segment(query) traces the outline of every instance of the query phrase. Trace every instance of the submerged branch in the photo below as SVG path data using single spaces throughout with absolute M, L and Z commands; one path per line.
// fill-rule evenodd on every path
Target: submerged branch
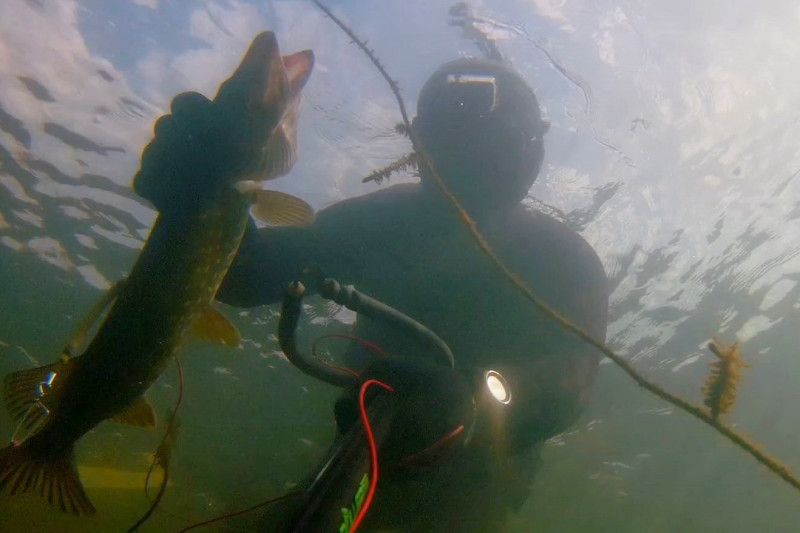
M 411 152 L 393 162 L 389 165 L 375 170 L 366 177 L 362 179 L 362 183 L 373 181 L 379 184 L 385 179 L 388 179 L 391 174 L 402 170 L 406 170 L 417 165 L 417 158 L 416 153 Z

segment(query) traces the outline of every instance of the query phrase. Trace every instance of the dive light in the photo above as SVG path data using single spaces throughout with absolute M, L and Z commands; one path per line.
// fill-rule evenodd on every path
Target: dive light
M 498 372 L 494 370 L 487 370 L 484 374 L 484 378 L 486 386 L 493 398 L 502 404 L 506 405 L 511 403 L 512 396 L 510 387 L 504 377 Z

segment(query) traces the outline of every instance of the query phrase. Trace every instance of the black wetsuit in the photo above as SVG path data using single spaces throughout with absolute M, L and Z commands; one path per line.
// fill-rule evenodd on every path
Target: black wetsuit
M 497 269 L 480 249 L 450 206 L 436 200 L 420 184 L 403 184 L 338 203 L 321 211 L 311 228 L 271 228 L 250 232 L 217 297 L 224 302 L 243 307 L 280 302 L 287 283 L 298 278 L 303 267 L 318 264 L 327 274 L 406 313 L 440 335 L 453 349 L 457 369 L 471 379 L 488 367 L 500 371 L 508 379 L 514 398 L 501 420 L 480 411 L 474 438 L 457 458 L 424 475 L 383 480 L 368 523 L 411 531 L 497 531 L 509 510 L 518 509 L 526 497 L 538 463 L 538 449 L 546 439 L 571 425 L 587 402 L 598 363 L 597 353 L 538 311 Z M 605 339 L 609 290 L 602 266 L 593 249 L 575 232 L 548 216 L 518 206 L 509 212 L 487 218 L 477 225 L 500 258 L 540 297 L 599 341 Z M 358 320 L 356 335 L 379 342 L 388 352 L 400 355 L 413 354 L 418 348 L 407 339 L 369 320 Z

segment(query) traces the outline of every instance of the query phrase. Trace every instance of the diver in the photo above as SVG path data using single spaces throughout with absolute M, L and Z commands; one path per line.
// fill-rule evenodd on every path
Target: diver
M 569 427 L 587 404 L 598 365 L 598 354 L 534 307 L 499 271 L 479 247 L 424 165 L 420 164 L 420 183 L 401 184 L 335 204 L 320 211 L 314 224 L 306 228 L 250 228 L 216 298 L 234 306 L 247 307 L 280 302 L 289 281 L 301 278 L 304 267 L 317 264 L 324 272 L 404 312 L 437 333 L 452 349 L 458 370 L 474 384 L 491 369 L 504 375 L 512 392 L 511 402 L 502 409 L 477 402 L 477 419 L 471 438 L 456 459 L 446 460 L 422 474 L 397 472 L 382 478 L 366 527 L 410 531 L 498 531 L 511 513 L 519 510 L 531 491 L 544 441 Z M 540 171 L 544 155 L 543 136 L 550 125 L 542 119 L 536 96 L 522 77 L 505 64 L 483 59 L 460 59 L 442 65 L 423 86 L 412 126 L 441 177 L 504 263 L 551 306 L 600 342 L 606 339 L 608 285 L 602 264 L 591 246 L 565 224 L 521 204 Z M 411 356 L 420 349 L 411 340 L 371 320 L 359 316 L 354 335 L 377 343 L 394 356 Z M 346 358 L 353 367 L 366 360 L 360 344 L 352 343 Z

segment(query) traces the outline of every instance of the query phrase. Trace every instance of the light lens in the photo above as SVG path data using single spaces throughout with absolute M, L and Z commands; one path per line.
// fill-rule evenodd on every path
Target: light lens
M 488 370 L 485 374 L 485 379 L 488 390 L 495 399 L 502 404 L 509 404 L 511 401 L 511 392 L 507 382 L 506 381 L 499 372 L 492 370 Z

